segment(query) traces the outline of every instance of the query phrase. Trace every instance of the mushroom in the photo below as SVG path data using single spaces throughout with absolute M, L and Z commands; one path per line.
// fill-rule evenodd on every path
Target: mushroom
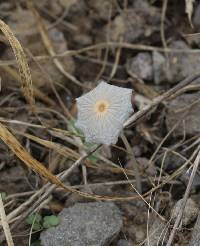
M 78 119 L 76 123 L 76 127 L 80 129 L 84 133 L 86 140 L 86 142 L 100 144 L 104 144 L 108 145 L 116 143 L 123 127 L 123 124 L 128 117 L 133 111 L 131 100 L 132 93 L 132 89 L 123 88 L 116 86 L 111 85 L 103 81 L 101 81 L 98 86 L 89 92 L 82 96 L 76 99 L 78 108 Z

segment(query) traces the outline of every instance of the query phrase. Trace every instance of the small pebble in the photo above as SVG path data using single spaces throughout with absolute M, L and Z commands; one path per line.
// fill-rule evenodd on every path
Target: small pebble
M 182 220 L 182 225 L 185 226 L 189 225 L 190 224 L 195 220 L 198 214 L 199 209 L 198 208 L 197 204 L 190 198 L 189 198 L 186 203 L 186 204 L 183 215 Z M 175 205 L 173 209 L 172 210 L 171 215 L 172 221 L 175 221 L 180 210 L 182 206 L 183 200 L 184 199 L 180 199 Z

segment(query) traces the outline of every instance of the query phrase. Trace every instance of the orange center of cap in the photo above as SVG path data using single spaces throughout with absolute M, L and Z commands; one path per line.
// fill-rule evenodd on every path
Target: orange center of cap
M 99 115 L 97 116 L 101 116 L 103 115 L 107 112 L 109 105 L 108 101 L 104 100 L 100 100 L 102 101 L 97 101 L 95 105 L 94 111 L 95 109 L 95 112 Z

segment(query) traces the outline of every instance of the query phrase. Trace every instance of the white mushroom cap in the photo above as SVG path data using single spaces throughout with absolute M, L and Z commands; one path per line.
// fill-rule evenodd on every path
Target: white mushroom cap
M 123 124 L 128 117 L 133 111 L 131 100 L 132 90 L 111 85 L 103 81 L 97 86 L 97 87 L 84 95 L 76 99 L 78 108 L 78 119 L 76 123 L 76 127 L 83 131 L 87 142 L 100 144 L 104 144 L 108 145 L 116 143 L 119 135 L 123 127 Z

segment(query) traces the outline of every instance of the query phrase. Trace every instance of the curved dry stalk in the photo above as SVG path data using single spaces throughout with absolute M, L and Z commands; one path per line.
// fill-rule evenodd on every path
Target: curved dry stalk
M 19 70 L 21 79 L 21 85 L 23 93 L 25 97 L 29 104 L 33 107 L 34 105 L 33 88 L 32 84 L 32 80 L 30 71 L 25 54 L 21 45 L 17 39 L 14 35 L 9 26 L 5 24 L 1 19 L 0 22 L 0 28 L 1 30 L 8 40 L 12 48 L 15 55 L 16 60 L 18 65 Z

